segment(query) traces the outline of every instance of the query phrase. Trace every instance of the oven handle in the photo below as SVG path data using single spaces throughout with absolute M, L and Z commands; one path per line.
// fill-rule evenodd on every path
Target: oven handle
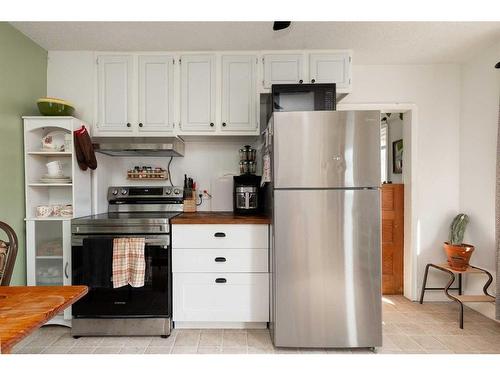
M 168 248 L 169 244 L 169 238 L 146 238 L 145 240 L 145 244 L 148 245 L 159 245 L 164 247 L 162 248 Z M 84 239 L 93 238 L 108 238 L 113 236 L 111 236 L 73 236 L 71 242 L 73 247 L 74 246 L 83 246 L 83 241 Z M 119 237 L 121 236 L 114 236 L 114 238 L 124 238 L 128 236 Z

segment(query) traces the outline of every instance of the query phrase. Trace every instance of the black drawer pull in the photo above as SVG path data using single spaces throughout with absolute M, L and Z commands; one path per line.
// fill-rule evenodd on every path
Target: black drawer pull
M 221 237 L 226 237 L 226 234 L 222 232 L 217 232 L 213 235 L 216 237 L 223 238 Z
M 226 258 L 224 257 L 216 257 L 215 260 L 215 262 L 226 262 Z
M 214 281 L 217 283 L 225 283 L 228 281 L 224 278 L 218 278 Z

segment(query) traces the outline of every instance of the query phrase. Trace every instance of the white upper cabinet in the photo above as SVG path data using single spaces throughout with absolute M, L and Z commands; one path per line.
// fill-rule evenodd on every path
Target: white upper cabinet
M 336 83 L 337 90 L 345 92 L 350 88 L 351 82 L 351 58 L 349 52 L 338 52 L 340 53 L 317 54 L 309 54 L 309 82 L 314 83 Z
M 96 89 L 93 98 L 95 105 L 95 122 L 92 132 L 93 136 L 109 136 L 218 135 L 259 135 L 260 105 L 259 94 L 269 92 L 273 84 L 327 83 L 336 82 L 338 94 L 351 93 L 351 63 L 352 50 L 296 50 L 291 51 L 230 51 L 208 52 L 122 53 L 96 52 L 97 62 L 94 72 L 97 78 Z
M 271 84 L 289 84 L 302 83 L 303 79 L 303 54 L 267 54 L 263 56 L 264 62 L 264 88 L 271 88 Z
M 215 131 L 215 111 L 216 107 L 215 102 L 216 90 L 215 81 L 216 77 L 215 64 L 215 55 L 183 55 L 181 59 L 181 116 L 180 127 L 182 131 Z
M 132 132 L 132 115 L 131 111 L 132 93 L 132 69 L 133 61 L 131 56 L 99 56 L 97 61 L 98 67 L 98 116 L 97 127 L 98 131 L 127 132 Z
M 222 57 L 222 96 L 221 131 L 250 131 L 257 129 L 256 114 L 256 73 L 257 57 L 254 55 L 227 55 Z
M 173 127 L 173 57 L 169 56 L 139 56 L 138 61 L 139 75 L 138 86 L 139 90 L 138 101 L 138 132 L 159 131 L 172 131 Z

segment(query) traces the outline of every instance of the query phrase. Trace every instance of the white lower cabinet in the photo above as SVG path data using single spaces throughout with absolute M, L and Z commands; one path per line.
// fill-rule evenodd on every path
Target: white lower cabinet
M 172 229 L 173 314 L 174 325 L 178 328 L 211 328 L 264 327 L 269 320 L 269 262 L 268 225 L 256 224 L 173 224 Z
M 192 322 L 269 322 L 269 273 L 174 273 L 173 282 L 173 321 Z
M 181 224 L 173 226 L 172 248 L 194 249 L 213 248 L 219 249 L 226 248 L 234 249 L 239 248 L 254 249 L 263 248 L 268 249 L 268 225 L 258 224 Z
M 268 249 L 174 249 L 173 255 L 174 272 L 268 272 Z

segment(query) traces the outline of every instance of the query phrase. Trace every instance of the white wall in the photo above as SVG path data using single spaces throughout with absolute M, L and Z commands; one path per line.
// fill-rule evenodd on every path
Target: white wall
M 470 223 L 466 231 L 465 242 L 475 245 L 476 248 L 470 262 L 495 274 L 495 181 L 497 134 L 498 109 L 500 94 L 500 70 L 494 68 L 495 64 L 500 61 L 500 43 L 491 47 L 462 66 L 461 73 L 461 109 L 459 162 L 460 168 L 460 210 L 470 215 Z M 485 278 L 469 278 L 466 282 L 466 292 L 476 294 L 481 292 Z M 494 291 L 494 282 L 490 292 Z
M 94 116 L 94 93 L 96 92 L 95 85 L 95 68 L 94 53 L 91 51 L 49 51 L 48 55 L 47 78 L 47 96 L 61 98 L 70 101 L 75 107 L 75 111 L 74 116 L 90 124 L 93 124 Z
M 353 65 L 353 92 L 344 99 L 341 103 L 414 103 L 418 111 L 418 121 L 414 122 L 418 161 L 412 168 L 418 182 L 418 196 L 412 197 L 417 200 L 416 216 L 420 236 L 416 239 L 418 258 L 417 263 L 418 285 L 420 286 L 424 267 L 427 262 L 443 262 L 445 258 L 442 248 L 442 242 L 446 240 L 448 223 L 459 210 L 459 151 L 460 71 L 458 65 Z M 91 124 L 94 120 L 93 109 L 94 77 L 92 52 L 66 52 L 50 51 L 49 55 L 48 72 L 48 95 L 64 98 L 74 102 L 77 108 L 76 115 Z M 237 151 L 241 144 L 233 144 L 224 146 L 192 144 L 186 145 L 186 157 L 173 162 L 174 183 L 178 184 L 182 183 L 181 174 L 185 169 L 205 185 L 211 175 L 224 173 L 228 170 L 237 171 L 238 160 Z M 118 175 L 123 178 L 126 168 L 138 164 L 134 162 L 123 161 L 120 165 L 115 165 Z M 98 187 L 97 193 L 102 195 L 102 186 Z M 101 179 L 102 185 L 109 183 L 105 179 Z M 115 173 L 110 180 L 115 181 Z
M 446 258 L 442 246 L 447 237 L 447 229 L 450 221 L 459 210 L 459 168 L 457 160 L 459 156 L 460 71 L 459 65 L 422 65 L 418 66 L 406 65 L 379 65 L 361 66 L 353 65 L 353 92 L 344 99 L 341 103 L 410 103 L 415 104 L 418 112 L 417 121 L 411 125 L 415 127 L 413 135 L 416 145 L 417 160 L 412 166 L 413 177 L 417 185 L 418 195 L 411 198 L 416 201 L 415 220 L 415 239 L 417 258 L 416 270 L 418 291 L 420 288 L 425 265 L 430 262 L 444 262 Z M 429 283 L 439 284 L 444 282 L 442 275 L 432 274 L 429 279 Z M 442 293 L 428 292 L 429 299 L 444 299 Z M 416 297 L 416 291 L 411 291 L 411 296 Z M 407 284 L 405 294 L 410 296 Z

